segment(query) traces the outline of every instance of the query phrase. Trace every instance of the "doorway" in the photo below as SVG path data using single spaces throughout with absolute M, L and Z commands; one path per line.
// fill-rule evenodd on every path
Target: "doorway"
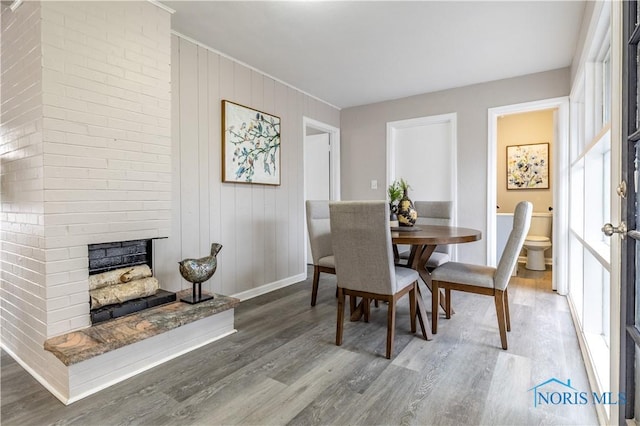
M 549 153 L 553 160 L 550 171 L 550 185 L 552 189 L 552 227 L 553 231 L 552 244 L 553 249 L 552 276 L 552 288 L 562 294 L 566 294 L 567 290 L 566 268 L 567 250 L 566 239 L 559 237 L 567 232 L 568 210 L 567 190 L 568 182 L 568 175 L 564 167 L 560 167 L 568 160 L 569 130 L 569 99 L 564 97 L 492 108 L 488 109 L 488 126 L 487 207 L 487 265 L 496 266 L 498 259 L 498 228 L 497 224 L 498 202 L 497 188 L 498 176 L 498 156 L 507 154 L 498 152 L 498 122 L 502 116 L 506 116 L 554 109 L 553 125 L 554 143 Z
M 303 117 L 304 194 L 303 200 L 340 200 L 340 133 L 339 129 L 322 122 L 305 117 Z M 304 258 L 305 265 L 309 263 L 311 254 L 306 223 L 306 213 L 304 220 L 305 249 Z

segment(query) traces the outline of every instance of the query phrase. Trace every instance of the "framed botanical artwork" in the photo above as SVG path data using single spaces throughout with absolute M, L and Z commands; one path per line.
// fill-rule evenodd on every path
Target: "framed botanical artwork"
M 549 189 L 549 143 L 539 143 L 537 144 L 507 146 L 507 189 Z
M 279 117 L 226 100 L 222 100 L 222 182 L 228 182 L 261 184 L 270 185 L 280 185 L 281 172 L 280 167 L 280 135 L 281 121 Z

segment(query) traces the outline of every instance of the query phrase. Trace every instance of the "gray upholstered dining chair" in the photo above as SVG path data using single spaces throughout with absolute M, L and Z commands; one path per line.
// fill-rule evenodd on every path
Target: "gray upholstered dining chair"
M 387 201 L 346 201 L 344 202 L 331 202 L 329 206 L 332 233 L 333 251 L 335 258 L 338 289 L 338 299 L 336 345 L 342 345 L 345 297 L 349 296 L 352 302 L 357 297 L 363 297 L 362 306 L 366 322 L 368 320 L 370 300 L 380 300 L 388 303 L 386 358 L 390 359 L 392 355 L 395 330 L 396 302 L 403 296 L 409 292 L 411 331 L 416 332 L 416 289 L 419 276 L 416 270 L 395 266 L 394 261 L 389 220 L 389 207 Z
M 415 225 L 419 226 L 420 224 L 429 225 L 449 226 L 452 225 L 452 219 L 453 203 L 450 201 L 414 201 L 414 207 L 417 211 L 418 217 Z M 429 258 L 425 266 L 429 271 L 448 262 L 451 260 L 450 254 L 451 254 L 450 246 L 446 245 L 437 246 Z M 411 250 L 405 250 L 399 253 L 399 259 L 408 261 Z
M 335 274 L 335 266 L 332 246 L 330 221 L 329 214 L 329 200 L 306 200 L 306 210 L 307 226 L 313 261 L 314 271 L 312 290 L 311 307 L 316 305 L 319 282 L 319 276 L 321 272 Z
M 455 262 L 449 262 L 437 268 L 431 272 L 432 282 L 432 333 L 437 334 L 439 295 L 439 288 L 445 288 L 446 305 L 445 314 L 448 319 L 451 315 L 450 294 L 451 290 L 455 290 L 493 296 L 495 303 L 502 348 L 507 350 L 507 337 L 506 332 L 510 330 L 510 319 L 507 289 L 512 272 L 517 262 L 518 256 L 528 232 L 531 220 L 532 206 L 531 202 L 523 201 L 516 206 L 514 214 L 514 224 L 503 253 L 496 268 L 492 267 Z

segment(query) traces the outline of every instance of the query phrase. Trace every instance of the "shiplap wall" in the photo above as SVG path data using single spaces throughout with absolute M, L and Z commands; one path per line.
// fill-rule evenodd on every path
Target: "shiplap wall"
M 212 241 L 224 246 L 218 257 L 218 269 L 214 277 L 203 285 L 204 290 L 247 298 L 296 281 L 306 272 L 303 257 L 304 253 L 303 146 L 303 115 L 339 128 L 340 111 L 295 89 L 182 37 L 175 34 L 172 39 L 172 122 L 173 144 L 172 161 L 173 209 L 171 238 L 156 241 L 155 274 L 165 287 L 174 290 L 191 287 L 179 274 L 176 261 L 208 255 Z M 223 98 L 281 117 L 281 186 L 221 183 L 221 102 Z

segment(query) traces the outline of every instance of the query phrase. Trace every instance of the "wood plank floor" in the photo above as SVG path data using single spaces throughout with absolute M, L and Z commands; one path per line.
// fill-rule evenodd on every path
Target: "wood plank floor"
M 453 292 L 453 304 L 457 313 L 448 321 L 441 313 L 438 333 L 430 343 L 409 333 L 408 297 L 399 304 L 393 359 L 385 360 L 386 306 L 373 308 L 370 322 L 345 323 L 344 340 L 342 347 L 335 346 L 336 301 L 335 296 L 335 277 L 323 273 L 316 308 L 309 307 L 311 279 L 242 303 L 236 310 L 236 334 L 201 348 L 68 406 L 61 404 L 4 352 L 1 357 L 1 399 L 0 420 L 3 425 L 119 425 L 130 424 L 153 425 L 281 424 L 304 425 L 326 424 L 345 425 L 387 424 L 391 425 L 530 424 L 597 425 L 594 405 L 533 406 L 533 395 L 528 389 L 552 377 L 562 380 L 570 379 L 574 388 L 588 391 L 588 382 L 566 300 L 551 290 L 549 272 L 526 272 L 513 280 L 510 287 L 512 330 L 508 335 L 509 351 L 501 350 L 493 298 Z M 423 288 L 425 303 L 430 308 L 430 293 Z

